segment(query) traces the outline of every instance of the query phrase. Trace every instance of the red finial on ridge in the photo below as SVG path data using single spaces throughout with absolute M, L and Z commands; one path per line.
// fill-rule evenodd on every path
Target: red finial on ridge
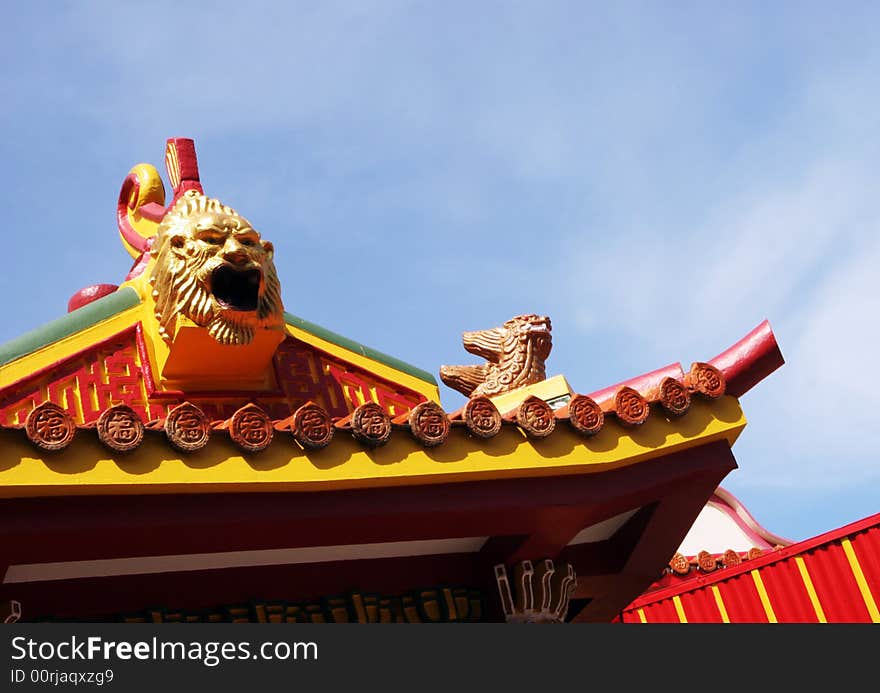
M 169 138 L 167 141 L 165 158 L 166 166 L 174 194 L 170 207 L 183 194 L 188 190 L 195 190 L 203 194 L 203 190 L 200 182 L 197 158 L 193 139 L 188 138 Z

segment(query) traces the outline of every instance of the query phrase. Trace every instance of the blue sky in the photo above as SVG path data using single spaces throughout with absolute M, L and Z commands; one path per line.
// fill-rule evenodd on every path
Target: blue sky
M 723 482 L 770 531 L 800 540 L 880 511 L 880 465 L 874 448 L 880 402 L 873 364 L 880 332 L 880 172 L 880 132 L 878 6 L 870 3 L 736 3 L 720 10 L 709 3 L 341 2 L 281 3 L 17 3 L 4 11 L 0 111 L 2 122 L 0 192 L 7 213 L 5 295 L 0 342 L 63 314 L 68 296 L 89 283 L 120 283 L 131 264 L 117 237 L 113 210 L 122 178 L 141 160 L 161 167 L 166 137 L 194 137 L 206 192 L 237 208 L 274 242 L 286 310 L 435 373 L 441 364 L 474 362 L 460 347 L 460 331 L 494 326 L 520 312 L 550 314 L 555 340 L 547 371 L 564 374 L 577 392 L 589 392 L 671 362 L 709 359 L 768 317 L 788 363 L 741 400 L 750 424 L 734 448 L 740 467 Z M 443 387 L 446 409 L 457 408 L 463 398 Z

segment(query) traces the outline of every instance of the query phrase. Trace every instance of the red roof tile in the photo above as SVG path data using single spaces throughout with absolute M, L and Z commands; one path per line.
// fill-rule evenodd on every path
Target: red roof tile
M 751 551 L 744 555 L 726 551 L 729 566 L 707 574 L 694 571 L 683 579 L 670 576 L 660 581 L 623 611 L 621 621 L 629 622 L 880 622 L 880 513 L 816 537 L 770 551 L 761 552 Z M 678 565 L 683 557 L 679 555 L 670 562 Z
M 392 421 L 383 407 L 371 401 L 361 405 L 345 417 L 333 417 L 316 403 L 308 402 L 281 418 L 273 418 L 256 404 L 248 404 L 234 412 L 230 418 L 212 422 L 196 404 L 186 401 L 171 409 L 164 418 L 138 424 L 136 412 L 123 405 L 111 406 L 101 413 L 97 423 L 76 424 L 70 414 L 55 403 L 44 402 L 31 411 L 24 426 L 16 425 L 7 428 L 22 428 L 35 446 L 47 451 L 60 450 L 70 444 L 79 429 L 93 429 L 108 448 L 121 453 L 138 447 L 146 432 L 163 431 L 172 446 L 182 452 L 193 452 L 207 445 L 213 432 L 225 432 L 242 451 L 255 454 L 268 447 L 276 431 L 288 431 L 303 448 L 315 449 L 330 444 L 335 432 L 347 432 L 366 447 L 385 445 L 396 429 L 405 430 L 427 447 L 443 444 L 451 426 L 466 426 L 473 436 L 486 439 L 497 434 L 505 424 L 518 426 L 532 439 L 550 436 L 561 421 L 585 437 L 597 433 L 610 416 L 626 426 L 637 426 L 647 420 L 653 409 L 675 416 L 686 415 L 692 396 L 715 398 L 724 392 L 727 371 L 743 382 L 753 377 L 749 362 L 756 357 L 763 373 L 776 346 L 766 322 L 716 360 L 723 369 L 708 363 L 695 362 L 686 375 L 677 363 L 589 395 L 573 395 L 568 404 L 555 411 L 544 401 L 531 395 L 511 410 L 499 413 L 490 399 L 482 396 L 471 398 L 465 406 L 448 416 L 437 403 L 423 402 Z

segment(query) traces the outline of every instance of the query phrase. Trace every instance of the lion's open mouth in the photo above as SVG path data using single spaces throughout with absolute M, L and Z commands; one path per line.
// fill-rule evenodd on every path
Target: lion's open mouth
M 240 311 L 255 311 L 258 305 L 261 271 L 257 269 L 238 270 L 229 265 L 222 265 L 211 273 L 211 292 L 218 302 L 225 307 Z

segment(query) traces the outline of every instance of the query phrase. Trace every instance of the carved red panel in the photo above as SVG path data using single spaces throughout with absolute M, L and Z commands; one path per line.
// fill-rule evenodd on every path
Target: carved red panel
M 280 346 L 275 357 L 276 373 L 280 387 L 291 401 L 301 403 L 311 400 L 323 407 L 331 416 L 340 417 L 346 416 L 363 403 L 374 401 L 393 418 L 409 411 L 417 404 L 427 400 L 420 393 L 376 377 L 359 368 L 346 363 L 289 337 Z
M 142 342 L 135 326 L 97 345 L 71 356 L 0 391 L 0 426 L 24 425 L 27 415 L 38 405 L 48 401 L 61 407 L 79 424 L 95 422 L 104 410 L 116 405 L 127 405 L 145 422 L 165 418 L 171 409 L 187 400 L 198 406 L 210 422 L 226 421 L 248 402 L 256 403 L 272 420 L 284 419 L 306 402 L 313 401 L 334 417 L 345 417 L 365 402 L 376 402 L 390 417 L 404 414 L 427 399 L 419 393 L 386 381 L 291 338 L 282 343 L 275 357 L 275 366 L 279 389 L 269 393 L 237 392 L 162 393 L 154 381 Z
M 164 413 L 164 408 L 148 404 L 141 365 L 136 346 L 134 327 L 108 340 L 39 372 L 0 391 L 0 421 L 5 425 L 23 424 L 29 412 L 43 402 L 50 401 L 62 407 L 78 423 L 89 423 L 97 420 L 101 412 L 113 405 L 124 404 L 130 407 L 144 420 L 156 418 Z

